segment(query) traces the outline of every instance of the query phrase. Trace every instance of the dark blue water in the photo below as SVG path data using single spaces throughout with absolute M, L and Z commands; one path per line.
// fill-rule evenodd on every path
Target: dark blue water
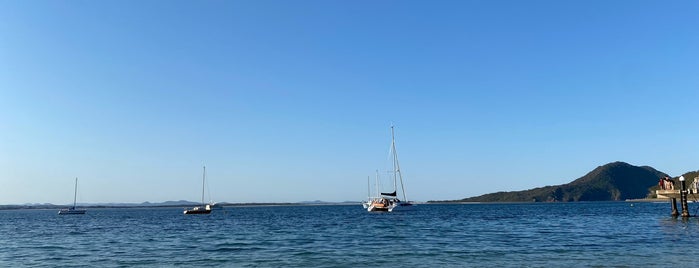
M 195 267 L 371 267 L 498 267 L 591 267 L 696 267 L 699 256 L 699 218 L 671 219 L 669 203 L 613 203 L 418 205 L 414 211 L 395 213 L 368 213 L 359 206 L 338 206 L 231 207 L 208 215 L 183 215 L 179 208 L 141 209 L 89 209 L 86 215 L 59 216 L 55 210 L 0 211 L 0 267 L 47 266 L 153 267 L 172 266 Z M 690 203 L 691 214 L 695 214 L 698 207 Z

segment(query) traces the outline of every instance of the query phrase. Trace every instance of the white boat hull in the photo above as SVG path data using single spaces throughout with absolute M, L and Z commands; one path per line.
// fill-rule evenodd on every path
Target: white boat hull
M 86 212 L 86 210 L 80 209 L 62 209 L 57 213 L 60 215 L 72 215 L 85 214 Z

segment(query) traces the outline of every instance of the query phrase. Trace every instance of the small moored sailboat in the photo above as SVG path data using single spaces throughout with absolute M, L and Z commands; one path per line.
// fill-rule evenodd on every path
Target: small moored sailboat
M 198 206 L 191 209 L 185 209 L 183 213 L 186 214 L 210 214 L 212 210 L 210 205 L 205 203 L 204 200 L 204 196 L 205 180 L 206 174 L 205 165 L 203 168 L 202 189 L 202 193 L 201 206 Z
M 74 199 L 74 203 L 72 207 L 65 209 L 63 209 L 59 210 L 58 214 L 60 215 L 79 214 L 85 214 L 86 212 L 86 210 L 82 209 L 76 209 L 77 188 L 77 176 L 75 180 Z

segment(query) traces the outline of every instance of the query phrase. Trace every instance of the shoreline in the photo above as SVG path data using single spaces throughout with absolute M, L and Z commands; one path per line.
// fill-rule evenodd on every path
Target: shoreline
M 330 202 L 326 203 L 228 203 L 220 204 L 220 207 L 251 207 L 274 206 L 312 206 L 335 205 L 358 205 L 362 202 L 349 202 L 333 203 Z M 131 205 L 126 204 L 112 205 L 102 205 L 97 204 L 93 205 L 75 206 L 79 208 L 90 209 L 99 209 L 108 208 L 115 209 L 138 208 L 180 208 L 201 205 L 199 204 L 192 204 L 156 205 L 158 204 L 148 205 L 137 204 Z M 44 210 L 61 209 L 71 207 L 70 205 L 58 205 L 48 204 L 44 205 L 38 204 L 40 205 L 0 205 L 0 210 L 24 210 L 33 209 L 39 210 L 46 209 Z
M 649 198 L 644 198 L 642 199 L 627 199 L 623 201 L 626 202 L 637 202 L 652 203 L 669 202 L 672 200 L 670 199 Z

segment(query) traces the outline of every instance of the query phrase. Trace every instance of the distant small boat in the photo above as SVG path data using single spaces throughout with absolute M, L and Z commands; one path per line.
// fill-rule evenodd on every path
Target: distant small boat
M 72 207 L 65 209 L 63 209 L 59 210 L 58 214 L 60 215 L 79 214 L 85 214 L 86 212 L 86 210 L 82 209 L 76 209 L 77 188 L 77 178 L 76 176 L 75 182 L 74 199 L 74 203 Z
M 203 168 L 202 189 L 202 197 L 201 206 L 198 206 L 191 209 L 185 209 L 183 213 L 186 214 L 210 214 L 212 210 L 211 205 L 205 203 L 204 200 L 204 196 L 205 180 L 206 174 L 205 165 Z

